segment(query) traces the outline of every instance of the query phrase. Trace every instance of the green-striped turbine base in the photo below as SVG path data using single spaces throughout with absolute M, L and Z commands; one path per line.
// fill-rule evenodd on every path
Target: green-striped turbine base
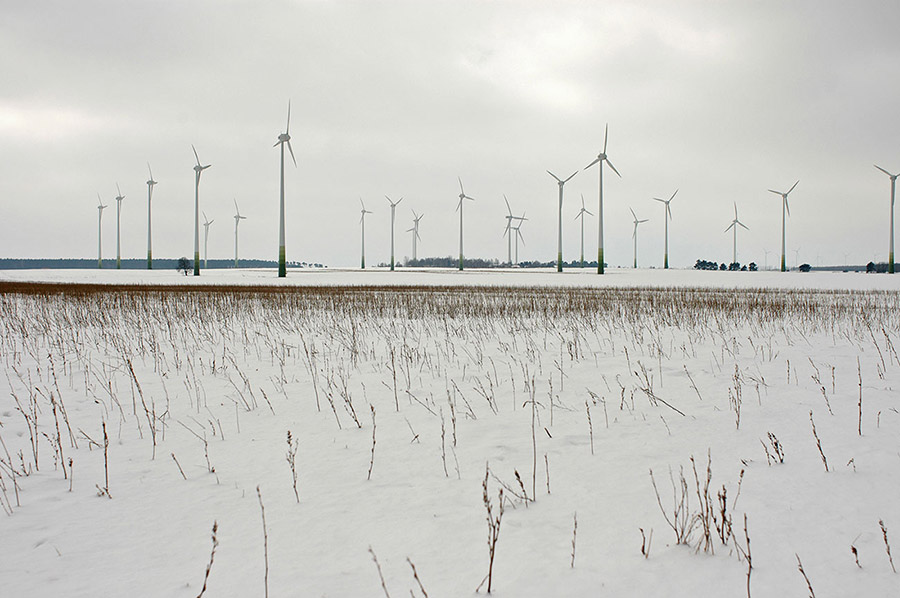
M 279 248 L 279 262 L 278 277 L 286 277 L 286 268 L 285 249 L 284 245 Z
M 604 274 L 604 251 L 601 247 L 598 251 L 598 274 Z
M 194 273 L 193 271 L 194 276 L 199 276 L 200 274 L 200 256 L 199 252 L 195 252 L 194 257 Z

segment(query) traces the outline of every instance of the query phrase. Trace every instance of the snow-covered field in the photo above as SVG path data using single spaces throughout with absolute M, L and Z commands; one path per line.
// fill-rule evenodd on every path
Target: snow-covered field
M 745 596 L 763 596 L 808 595 L 808 581 L 818 596 L 888 596 L 900 590 L 886 544 L 900 552 L 900 355 L 900 280 L 886 275 L 612 270 L 602 278 L 585 272 L 467 271 L 298 271 L 281 281 L 265 270 L 208 271 L 197 280 L 170 271 L 0 271 L 0 361 L 9 389 L 0 398 L 0 594 L 11 596 L 199 596 L 219 596 L 471 596 L 488 589 L 488 504 L 499 526 L 490 590 L 498 596 Z M 15 286 L 23 281 L 100 283 L 101 287 Z

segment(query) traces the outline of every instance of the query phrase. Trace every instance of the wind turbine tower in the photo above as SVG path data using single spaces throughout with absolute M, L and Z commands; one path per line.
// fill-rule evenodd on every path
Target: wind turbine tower
M 523 245 L 525 244 L 524 238 L 520 230 L 523 222 L 527 220 L 524 216 L 524 211 L 523 216 L 519 218 L 517 217 L 519 221 L 518 225 L 512 228 L 515 232 L 516 237 L 515 244 L 515 263 L 518 264 L 519 263 L 518 256 L 518 243 L 521 238 Z
M 582 207 L 579 212 L 575 219 L 581 219 L 581 254 L 580 258 L 581 268 L 584 268 L 585 261 L 584 258 L 584 215 L 594 215 L 585 208 L 584 197 L 582 193 L 581 197 L 582 203 Z
M 670 203 L 679 190 L 677 189 L 667 201 L 659 198 L 652 198 L 655 200 L 661 202 L 665 205 L 664 217 L 665 225 L 664 261 L 664 269 L 668 269 L 668 222 L 672 217 L 670 207 Z
M 598 218 L 598 274 L 604 274 L 604 248 L 603 225 L 603 162 L 606 162 L 613 171 L 621 178 L 621 176 L 608 158 L 607 154 L 608 128 L 607 123 L 605 130 L 603 150 L 597 156 L 584 170 L 586 170 L 599 162 L 599 195 Z
M 892 174 L 886 170 L 876 165 L 875 166 L 876 168 L 890 177 L 891 183 L 890 223 L 890 239 L 888 265 L 888 273 L 892 274 L 895 272 L 894 259 L 894 206 L 896 179 L 900 174 Z
M 420 221 L 424 214 L 419 215 L 413 210 L 414 219 L 412 228 L 407 230 L 406 232 L 412 232 L 412 258 L 414 261 L 417 260 L 417 240 L 421 240 L 418 230 Z
M 775 194 L 781 195 L 783 202 L 782 234 L 781 266 L 781 271 L 786 272 L 785 247 L 785 240 L 786 216 L 789 216 L 788 194 L 796 187 L 799 182 L 799 180 L 794 183 L 794 184 L 788 191 L 784 193 L 775 190 L 769 189 L 769 191 Z
M 737 226 L 741 226 L 746 230 L 750 229 L 745 225 L 739 221 L 737 210 L 735 202 L 734 207 L 735 216 L 734 219 L 724 232 L 728 232 L 728 230 L 733 230 L 733 258 L 732 262 L 733 264 L 737 263 L 736 250 Z M 782 269 L 784 266 L 784 261 L 782 258 Z
M 284 133 L 279 134 L 277 143 L 272 147 L 281 146 L 280 175 L 279 242 L 279 266 L 278 277 L 286 277 L 285 238 L 285 202 L 284 198 L 285 194 L 284 177 L 284 149 L 286 144 L 291 155 L 292 160 L 296 169 L 297 163 L 290 142 L 289 128 L 290 120 L 290 100 L 288 105 L 286 129 Z
M 194 276 L 200 276 L 200 271 L 199 235 L 199 185 L 202 171 L 210 167 L 212 165 L 201 165 L 198 155 L 194 146 L 192 144 L 192 149 L 197 163 L 194 167 L 195 175 L 195 224 L 194 247 Z
M 390 270 L 394 271 L 395 267 L 394 246 L 394 237 L 395 209 L 397 205 L 403 200 L 402 196 L 397 202 L 393 202 L 388 196 L 385 196 L 389 202 L 391 209 L 391 245 L 390 266 Z
M 98 192 L 98 260 L 98 268 L 102 269 L 103 265 L 102 264 L 102 212 L 107 206 L 103 204 Z
M 503 235 L 507 237 L 508 243 L 508 263 L 511 267 L 513 265 L 512 242 L 512 238 L 514 235 L 513 231 L 518 230 L 512 226 L 513 221 L 519 221 L 521 226 L 521 221 L 525 219 L 524 216 L 520 217 L 514 216 L 507 198 L 504 193 L 503 197 L 507 206 L 508 214 L 506 217 L 507 223 Z
M 633 233 L 634 249 L 634 259 L 633 266 L 636 270 L 638 267 L 638 261 L 637 257 L 638 253 L 638 228 L 639 224 L 650 221 L 647 219 L 638 219 L 632 208 L 630 208 L 634 219 L 633 221 L 634 227 Z
M 361 216 L 360 220 L 361 228 L 361 269 L 365 269 L 365 218 L 366 214 L 370 214 L 373 212 L 366 210 L 363 202 L 360 197 L 361 209 Z
M 148 169 L 150 173 L 150 177 L 146 184 L 148 185 L 148 233 L 147 238 L 148 238 L 147 261 L 147 270 L 152 269 L 152 237 L 151 233 L 152 231 L 151 227 L 152 221 L 151 206 L 153 187 L 158 183 L 153 179 L 152 170 L 148 161 Z
M 247 218 L 241 215 L 240 214 L 239 209 L 235 198 L 234 200 L 236 212 L 234 217 L 235 223 L 235 254 L 234 267 L 237 268 L 239 264 L 238 259 L 238 227 L 240 220 Z
M 208 220 L 206 215 L 204 211 L 203 215 L 204 217 L 204 230 L 205 228 L 204 237 L 204 268 L 208 268 L 208 237 L 209 227 L 215 220 Z
M 126 197 L 121 194 L 118 183 L 117 184 L 117 190 L 118 194 L 116 198 L 117 206 L 117 247 L 116 268 L 119 269 L 121 268 L 120 239 L 120 226 L 121 204 L 122 200 Z
M 459 201 L 456 210 L 459 211 L 460 219 L 459 257 L 459 269 L 461 272 L 464 268 L 463 234 L 463 204 L 465 199 L 474 201 L 474 199 L 465 194 L 462 182 L 460 177 L 458 177 L 461 191 L 459 195 Z
M 559 190 L 558 223 L 558 249 L 557 272 L 563 272 L 562 257 L 562 211 L 564 187 L 565 183 L 567 182 L 577 174 L 578 170 L 564 180 L 561 179 L 548 170 L 546 171 L 557 181 Z

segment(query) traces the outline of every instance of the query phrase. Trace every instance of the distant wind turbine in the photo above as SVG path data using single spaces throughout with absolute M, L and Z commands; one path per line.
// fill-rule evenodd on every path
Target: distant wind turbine
M 117 247 L 116 268 L 121 269 L 120 235 L 120 226 L 121 204 L 125 197 L 121 193 L 118 183 L 116 185 L 118 194 L 116 198 L 117 204 Z
M 365 218 L 366 214 L 370 214 L 373 212 L 366 210 L 363 202 L 360 197 L 361 211 L 361 216 L 360 220 L 361 228 L 361 269 L 365 269 Z
M 456 210 L 459 211 L 460 219 L 460 228 L 459 251 L 459 269 L 461 272 L 464 268 L 463 234 L 463 204 L 465 199 L 473 201 L 475 199 L 465 194 L 462 182 L 460 176 L 458 179 L 461 191 L 459 195 L 459 201 Z
M 586 170 L 599 162 L 599 194 L 598 217 L 598 274 L 604 274 L 604 249 L 603 226 L 603 162 L 606 162 L 613 171 L 621 178 L 621 176 L 608 158 L 607 154 L 608 128 L 607 123 L 605 130 L 603 150 L 598 154 L 596 159 L 589 164 L 584 170 Z
M 634 219 L 633 221 L 634 227 L 633 231 L 634 251 L 634 261 L 633 266 L 636 270 L 638 267 L 638 261 L 637 257 L 638 253 L 638 228 L 639 224 L 650 221 L 647 219 L 638 219 L 632 208 L 630 208 L 632 214 Z
M 522 234 L 520 229 L 523 223 L 523 222 L 527 220 L 524 215 L 525 214 L 523 211 L 523 217 L 517 218 L 519 221 L 518 225 L 512 228 L 515 232 L 516 236 L 515 245 L 515 263 L 519 265 L 518 254 L 518 243 L 520 238 L 524 246 L 525 242 Z
M 203 215 L 204 217 L 204 230 L 205 228 L 204 237 L 204 268 L 208 268 L 208 239 L 209 227 L 215 220 L 208 220 L 206 215 L 204 211 Z
M 507 198 L 504 193 L 503 197 L 505 201 L 508 212 L 506 217 L 507 223 L 503 235 L 507 237 L 508 243 L 508 261 L 509 265 L 513 265 L 512 254 L 512 238 L 515 234 L 511 231 L 518 230 L 512 226 L 514 221 L 519 221 L 520 225 L 525 216 L 521 217 L 514 216 Z
M 419 223 L 422 218 L 424 214 L 419 215 L 413 210 L 414 219 L 412 228 L 407 230 L 406 232 L 412 232 L 412 258 L 414 261 L 417 260 L 417 240 L 421 240 L 418 229 L 419 229 Z
M 286 277 L 285 238 L 285 203 L 284 198 L 285 194 L 284 177 L 284 149 L 286 144 L 291 155 L 295 168 L 297 165 L 290 141 L 289 129 L 290 119 L 290 100 L 288 105 L 286 129 L 284 133 L 279 134 L 277 143 L 272 147 L 281 146 L 280 175 L 280 205 L 279 212 L 280 216 L 279 225 L 279 266 L 278 277 Z
M 782 273 L 786 271 L 785 250 L 785 242 L 786 216 L 790 216 L 788 201 L 788 194 L 796 187 L 799 182 L 799 180 L 794 183 L 794 184 L 788 191 L 784 193 L 775 190 L 769 189 L 769 191 L 775 194 L 781 195 L 783 202 L 782 234 L 781 268 Z
M 240 220 L 247 218 L 242 216 L 239 211 L 238 205 L 235 198 L 234 201 L 236 212 L 234 217 L 235 223 L 235 257 L 234 266 L 236 269 L 239 265 L 238 250 L 238 227 Z
M 561 179 L 548 170 L 547 171 L 558 183 L 559 194 L 558 215 L 558 245 L 557 268 L 557 272 L 562 272 L 563 268 L 562 261 L 563 261 L 562 244 L 562 211 L 564 187 L 565 183 L 572 179 L 576 175 L 578 171 L 573 172 L 569 177 L 564 180 Z
M 195 224 L 194 247 L 194 276 L 200 276 L 200 271 L 199 235 L 199 185 L 202 171 L 210 167 L 212 165 L 201 165 L 198 155 L 194 146 L 192 144 L 192 149 L 197 163 L 193 168 L 195 172 Z
M 98 192 L 98 262 L 98 268 L 102 269 L 103 265 L 102 264 L 102 212 L 107 206 L 103 204 Z
M 151 227 L 152 221 L 151 206 L 153 187 L 158 183 L 153 179 L 152 170 L 148 161 L 148 169 L 150 173 L 150 177 L 146 184 L 148 185 L 148 231 L 147 268 L 152 270 L 152 242 Z
M 894 258 L 894 205 L 896 180 L 899 175 L 897 174 L 893 174 L 882 168 L 876 165 L 875 166 L 876 168 L 890 177 L 891 183 L 890 223 L 890 239 L 888 265 L 888 272 L 892 274 L 895 273 Z
M 677 189 L 667 201 L 659 198 L 652 198 L 655 200 L 661 202 L 665 205 L 664 217 L 665 225 L 665 234 L 664 257 L 664 269 L 668 269 L 668 222 L 672 217 L 670 207 L 670 203 L 679 190 Z
M 395 213 L 395 209 L 397 205 L 403 200 L 402 196 L 397 202 L 393 202 L 388 196 L 385 196 L 389 203 L 391 207 L 391 245 L 390 266 L 390 270 L 394 271 L 395 267 L 394 246 L 394 233 Z
M 590 215 L 594 215 L 585 208 L 584 196 L 581 193 L 582 207 L 575 218 L 576 219 L 581 219 L 581 258 L 580 260 L 581 264 L 581 268 L 583 268 L 585 263 L 584 256 L 584 218 L 585 214 Z
M 749 228 L 745 225 L 739 221 L 737 210 L 735 202 L 734 207 L 735 216 L 734 219 L 724 232 L 728 232 L 728 230 L 733 230 L 733 258 L 732 263 L 737 264 L 736 249 L 737 227 L 738 225 L 749 231 Z

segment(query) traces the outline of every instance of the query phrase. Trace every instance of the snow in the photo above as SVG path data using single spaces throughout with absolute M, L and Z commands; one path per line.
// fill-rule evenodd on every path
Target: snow
M 807 585 L 797 568 L 797 555 L 818 596 L 890 595 L 900 583 L 888 560 L 879 519 L 900 548 L 898 413 L 900 298 L 894 276 L 845 273 L 739 273 L 614 269 L 602 277 L 580 272 L 355 270 L 292 271 L 281 281 L 268 270 L 210 270 L 198 279 L 164 271 L 0 271 L 0 280 L 180 285 L 290 285 L 314 287 L 297 293 L 126 294 L 119 290 L 80 296 L 0 294 L 0 358 L 9 389 L 0 399 L 0 535 L 0 573 L 4 596 L 198 596 L 203 585 L 215 520 L 218 542 L 205 596 L 271 595 L 276 596 L 384 596 L 371 551 L 375 552 L 390 596 L 422 595 L 407 558 L 430 596 L 472 596 L 488 570 L 487 519 L 481 490 L 487 464 L 494 515 L 501 483 L 508 486 L 492 581 L 496 596 L 746 596 L 745 513 L 752 558 L 751 596 L 805 595 Z M 705 552 L 696 526 L 687 545 L 677 545 L 654 495 L 651 469 L 667 514 L 673 516 L 673 484 L 684 471 L 692 514 L 699 508 L 691 457 L 703 486 L 709 455 L 711 508 L 724 484 L 735 537 Z M 57 461 L 51 394 L 63 401 L 77 449 L 60 414 L 59 436 L 65 461 L 74 460 L 70 481 Z M 30 430 L 16 404 L 37 406 L 38 470 L 35 466 Z M 286 455 L 288 429 L 297 440 L 298 504 Z M 102 445 L 102 421 L 108 426 L 109 497 L 98 495 L 105 482 Z M 770 431 L 784 448 L 784 463 L 768 463 L 764 446 L 773 454 Z M 810 411 L 829 467 L 826 473 L 812 430 Z M 391 285 L 457 287 L 437 293 Z M 732 289 L 715 304 L 704 289 Z M 641 553 L 641 529 L 652 538 L 647 559 Z M 573 521 L 577 514 L 575 562 L 571 568 Z M 862 375 L 862 435 L 857 433 Z M 265 548 L 258 488 L 265 508 Z M 157 426 L 155 456 L 149 422 Z M 733 403 L 740 392 L 740 424 Z

